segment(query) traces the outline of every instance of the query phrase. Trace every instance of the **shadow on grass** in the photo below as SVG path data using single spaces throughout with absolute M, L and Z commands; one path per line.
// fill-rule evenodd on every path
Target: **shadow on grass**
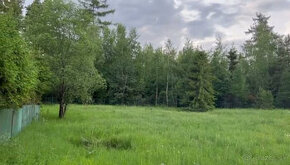
M 177 112 L 185 112 L 200 113 L 204 113 L 208 112 L 213 111 L 213 109 L 211 110 L 195 110 L 190 108 L 182 107 L 178 107 L 177 110 Z
M 84 147 L 91 150 L 91 149 L 100 147 L 104 147 L 108 149 L 124 150 L 128 150 L 132 148 L 131 138 L 123 137 L 112 137 L 104 139 L 97 138 L 93 137 L 82 137 L 79 139 L 71 140 L 72 143 L 80 147 Z

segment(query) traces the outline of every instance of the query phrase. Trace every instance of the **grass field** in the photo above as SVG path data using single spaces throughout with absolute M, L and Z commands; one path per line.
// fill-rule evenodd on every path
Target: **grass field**
M 162 165 L 197 164 L 204 165 L 219 164 L 223 165 L 232 164 L 276 164 L 290 165 L 290 111 L 282 110 L 255 110 L 251 109 L 245 110 L 216 110 L 204 113 L 181 112 L 176 109 L 143 107 L 109 106 L 91 106 L 71 105 L 64 120 L 57 119 L 57 105 L 44 105 L 42 109 L 42 116 L 39 121 L 33 123 L 11 141 L 0 144 L 0 164 L 48 164 L 55 165 L 60 164 L 77 165 L 96 164 L 105 165 L 109 164 L 124 165 L 134 165 L 145 164 Z

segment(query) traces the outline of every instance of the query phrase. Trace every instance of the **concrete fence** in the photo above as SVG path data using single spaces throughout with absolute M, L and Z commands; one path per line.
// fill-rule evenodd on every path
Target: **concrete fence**
M 0 141 L 2 141 L 10 138 L 16 135 L 25 127 L 33 121 L 38 119 L 40 111 L 40 106 L 38 105 L 26 105 L 21 108 L 16 110 L 8 109 L 4 109 L 0 110 Z

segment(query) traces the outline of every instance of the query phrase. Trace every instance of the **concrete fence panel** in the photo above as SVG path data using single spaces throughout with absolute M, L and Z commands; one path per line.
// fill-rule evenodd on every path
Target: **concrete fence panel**
M 34 120 L 36 120 L 39 118 L 40 110 L 40 106 L 38 105 L 26 105 L 16 110 L 8 109 L 4 109 L 0 110 L 0 141 L 2 141 L 10 138 L 16 135 L 21 132 L 22 129 L 24 128 Z
M 2 110 L 0 110 L 0 140 L 6 139 L 11 137 L 11 129 L 12 129 L 11 127 L 12 123 L 11 125 L 12 114 L 12 110 L 6 109 Z

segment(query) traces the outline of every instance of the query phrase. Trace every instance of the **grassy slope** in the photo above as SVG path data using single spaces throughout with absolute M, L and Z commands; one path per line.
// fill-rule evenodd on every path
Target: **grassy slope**
M 86 106 L 74 105 L 69 107 L 65 120 L 57 120 L 57 106 L 42 106 L 42 119 L 26 128 L 22 133 L 11 141 L 0 145 L 0 164 L 75 164 L 123 164 L 154 164 L 158 165 L 163 164 L 169 165 L 186 164 L 267 164 L 290 164 L 290 111 L 277 110 L 273 111 L 251 110 L 217 110 L 205 113 L 178 112 L 173 109 L 142 107 L 104 106 Z

